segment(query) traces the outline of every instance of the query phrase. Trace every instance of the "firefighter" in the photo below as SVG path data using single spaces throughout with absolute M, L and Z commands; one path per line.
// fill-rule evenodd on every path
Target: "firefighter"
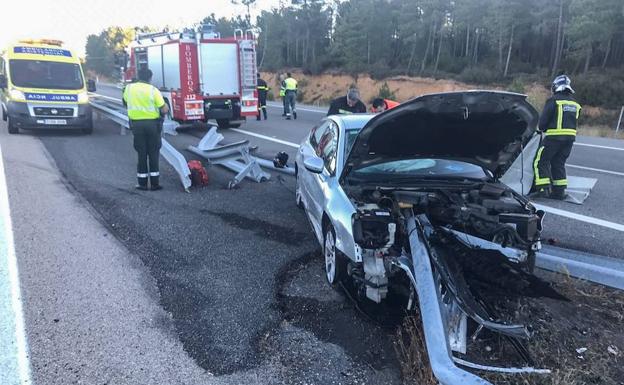
M 573 96 L 574 91 L 571 86 L 571 82 L 568 76 L 560 75 L 555 78 L 552 84 L 553 96 L 546 101 L 539 123 L 539 129 L 543 134 L 543 139 L 534 162 L 536 195 L 542 197 L 549 197 L 554 199 L 563 200 L 566 196 L 565 192 L 567 185 L 565 163 L 571 152 L 576 137 L 577 125 L 581 107 L 576 101 Z
M 267 120 L 267 110 L 266 108 L 267 96 L 269 89 L 267 82 L 260 78 L 260 72 L 257 75 L 257 82 L 258 104 L 258 109 L 257 120 L 260 121 L 261 119 L 261 112 L 264 117 L 264 120 Z
M 380 98 L 375 98 L 372 103 L 371 110 L 371 112 L 376 113 L 380 113 L 393 108 L 397 107 L 400 103 L 397 102 L 392 100 Z
M 360 97 L 359 90 L 355 88 L 348 89 L 347 96 L 340 97 L 335 99 L 331 102 L 329 110 L 327 115 L 343 114 L 362 113 L 366 113 L 366 106 L 361 102 Z
M 292 79 L 291 73 L 287 73 L 287 77 L 284 81 L 285 95 L 285 105 L 286 119 L 289 120 L 291 119 L 291 112 L 294 119 L 297 119 L 297 113 L 295 108 L 296 102 L 297 91 L 298 83 L 293 77 Z
M 134 139 L 134 147 L 138 154 L 137 177 L 138 181 L 137 190 L 148 190 L 148 176 L 151 190 L 158 190 L 162 189 L 159 183 L 159 152 L 161 144 L 162 120 L 160 116 L 168 113 L 169 109 L 158 89 L 150 84 L 152 73 L 150 69 L 140 69 L 137 81 L 126 86 L 123 92 L 123 102 L 126 107 L 130 125 Z

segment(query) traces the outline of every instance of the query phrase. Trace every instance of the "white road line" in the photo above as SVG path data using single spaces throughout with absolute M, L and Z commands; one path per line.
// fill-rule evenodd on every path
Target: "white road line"
M 228 130 L 237 132 L 266 140 L 278 143 L 295 148 L 299 148 L 298 144 L 286 141 L 271 137 L 263 135 L 240 129 L 232 128 Z
M 620 172 L 613 171 L 600 169 L 582 166 L 578 165 L 568 164 L 565 166 L 572 168 L 584 170 L 597 172 L 615 175 L 620 176 L 624 176 L 624 173 Z
M 535 207 L 549 213 L 560 216 L 565 217 L 583 222 L 588 223 L 615 230 L 622 232 L 624 232 L 624 225 L 617 223 L 604 220 L 575 213 L 535 203 L 534 204 Z
M 574 142 L 574 145 L 590 147 L 604 149 L 622 151 L 624 151 L 624 148 L 615 147 L 599 145 L 589 144 L 588 143 Z
M 296 110 L 299 111 L 304 111 L 317 113 L 322 114 L 324 114 L 328 111 L 317 109 L 313 109 L 302 107 L 296 107 Z M 269 107 L 282 109 L 284 107 L 283 106 L 278 104 L 268 103 L 267 106 Z
M 0 335 L 0 340 L 4 342 L 0 348 L 0 358 L 3 363 L 2 367 L 10 369 L 13 359 L 16 373 L 3 373 L 3 379 L 2 384 L 13 385 L 21 385 L 32 384 L 29 359 L 29 353 L 26 336 L 23 313 L 21 292 L 17 260 L 15 250 L 7 186 L 2 153 L 0 148 L 0 246 L 0 275 L 2 280 L 9 284 L 11 308 L 4 312 L 0 312 L 0 318 L 3 326 L 0 326 L 0 330 L 12 324 L 13 330 L 4 329 L 12 335 Z M 4 271 L 9 277 L 4 277 Z M 6 294 L 0 292 L 0 297 Z

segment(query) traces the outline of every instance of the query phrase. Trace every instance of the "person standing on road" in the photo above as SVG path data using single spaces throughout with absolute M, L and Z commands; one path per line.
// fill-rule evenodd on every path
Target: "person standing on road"
M 371 112 L 376 113 L 380 113 L 393 108 L 397 107 L 400 103 L 397 102 L 389 99 L 377 98 L 375 98 L 372 103 L 371 110 Z
M 565 163 L 571 152 L 576 137 L 578 120 L 581 109 L 581 105 L 577 103 L 573 96 L 574 91 L 571 86 L 571 82 L 568 76 L 560 75 L 555 78 L 552 84 L 553 96 L 546 101 L 539 123 L 539 130 L 543 133 L 544 137 L 534 162 L 535 176 L 535 188 L 537 196 L 563 200 L 566 196 L 565 192 L 567 185 Z
M 329 110 L 327 115 L 343 114 L 362 113 L 366 113 L 366 106 L 361 102 L 360 97 L 359 90 L 355 88 L 348 89 L 347 96 L 340 97 L 335 99 L 331 102 Z
M 280 84 L 280 88 L 279 95 L 282 100 L 283 106 L 283 110 L 282 117 L 286 117 L 286 108 L 287 110 L 286 103 L 286 95 L 285 82 L 283 78 L 282 80 L 282 75 L 280 75 L 280 80 L 281 78 Z
M 287 77 L 284 81 L 285 94 L 286 106 L 285 110 L 286 114 L 286 119 L 289 120 L 291 119 L 291 113 L 295 120 L 297 118 L 297 113 L 295 107 L 296 103 L 296 99 L 298 87 L 298 81 L 291 77 L 291 73 L 287 73 Z
M 138 156 L 137 174 L 138 184 L 136 188 L 140 190 L 148 190 L 148 176 L 151 190 L 158 190 L 162 189 L 159 183 L 159 151 L 161 147 L 161 141 L 162 125 L 161 114 L 167 114 L 169 109 L 158 89 L 150 84 L 152 77 L 152 71 L 146 68 L 138 71 L 138 80 L 126 86 L 123 92 L 123 102 L 126 107 L 130 125 L 134 139 L 134 148 L 137 152 Z
M 260 78 L 260 72 L 257 75 L 257 82 L 258 104 L 258 109 L 257 120 L 260 121 L 261 119 L 261 112 L 263 115 L 265 120 L 267 120 L 267 110 L 266 108 L 267 96 L 269 89 L 267 82 Z

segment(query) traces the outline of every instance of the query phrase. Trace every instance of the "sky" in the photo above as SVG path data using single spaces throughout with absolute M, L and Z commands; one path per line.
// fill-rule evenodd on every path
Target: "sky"
M 132 27 L 139 26 L 163 27 L 167 25 L 176 27 L 192 25 L 212 13 L 226 17 L 245 14 L 246 8 L 241 5 L 233 5 L 230 0 L 191 0 L 175 1 L 149 0 L 2 0 L 2 20 L 0 24 L 0 52 L 8 45 L 20 39 L 35 38 L 61 39 L 67 47 L 75 51 L 79 55 L 83 57 L 87 34 L 96 34 L 110 26 Z M 279 5 L 280 0 L 257 0 L 251 11 L 253 16 L 263 10 L 268 10 Z M 7 10 L 10 14 L 6 15 Z

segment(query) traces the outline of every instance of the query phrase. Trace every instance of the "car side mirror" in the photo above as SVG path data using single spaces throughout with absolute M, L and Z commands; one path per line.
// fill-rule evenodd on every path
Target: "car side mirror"
M 96 89 L 96 84 L 94 80 L 91 79 L 87 81 L 87 91 L 90 92 L 96 92 L 97 88 Z
M 6 75 L 0 75 L 0 89 L 4 89 L 8 87 L 8 83 Z
M 324 162 L 322 158 L 315 156 L 311 156 L 304 159 L 304 167 L 309 171 L 313 173 L 319 174 L 322 173 L 324 166 Z

